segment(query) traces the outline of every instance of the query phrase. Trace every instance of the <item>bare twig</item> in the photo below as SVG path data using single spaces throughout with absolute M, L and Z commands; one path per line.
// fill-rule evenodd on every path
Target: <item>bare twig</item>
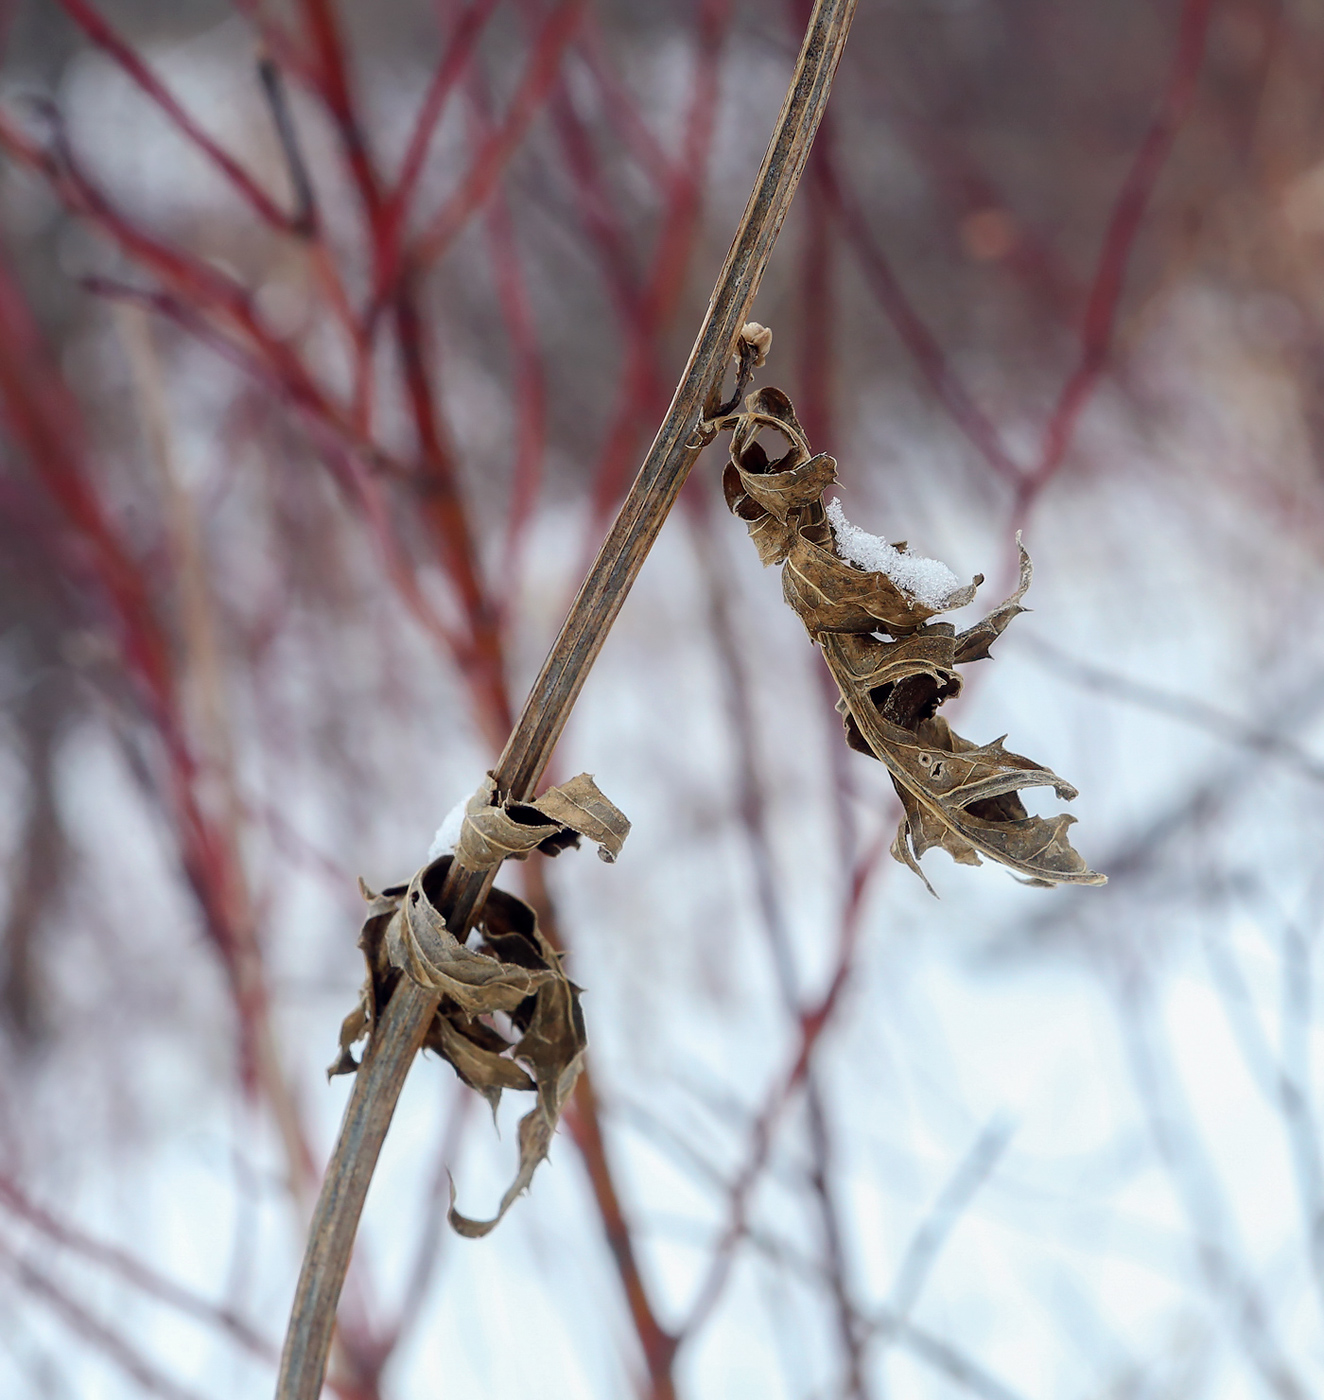
M 16 1258 L 8 1265 L 28 1292 L 43 1299 L 55 1314 L 76 1334 L 132 1379 L 143 1393 L 165 1400 L 200 1400 L 197 1392 L 179 1385 L 125 1340 L 111 1327 L 91 1313 L 28 1260 Z
M 1191 1224 L 1195 1245 L 1195 1263 L 1213 1299 L 1227 1309 L 1229 1320 L 1247 1358 L 1269 1391 L 1284 1400 L 1304 1400 L 1308 1392 L 1281 1349 L 1269 1311 L 1233 1240 L 1227 1204 L 1159 1025 L 1147 972 L 1134 960 L 1117 957 L 1120 966 L 1114 1000 L 1129 1067 L 1157 1149 Z
M 726 1287 L 738 1247 L 748 1234 L 751 1197 L 769 1162 L 777 1130 L 790 1105 L 804 1085 L 820 1040 L 837 1010 L 855 969 L 864 895 L 886 845 L 886 825 L 856 863 L 842 920 L 832 976 L 824 993 L 814 1004 L 799 1013 L 798 1044 L 790 1069 L 774 1083 L 752 1128 L 748 1155 L 730 1186 L 728 1221 L 678 1335 L 689 1342 L 709 1320 Z
M 32 1201 L 7 1177 L 0 1174 L 0 1205 L 15 1218 L 42 1234 L 46 1240 L 112 1272 L 119 1280 L 179 1312 L 222 1330 L 246 1351 L 269 1362 L 275 1358 L 275 1344 L 229 1309 L 209 1302 L 173 1280 L 159 1273 L 119 1247 L 94 1238 L 60 1219 Z
M 999 1113 L 986 1125 L 941 1191 L 913 1236 L 897 1270 L 889 1309 L 873 1325 L 872 1331 L 890 1334 L 912 1314 L 921 1292 L 947 1239 L 974 1197 L 990 1175 L 1009 1144 L 1015 1124 Z
M 1324 783 L 1324 760 L 1320 760 L 1293 739 L 1273 728 L 1261 727 L 1195 697 L 1179 694 L 1132 678 L 1090 662 L 1082 661 L 1046 640 L 1024 632 L 1017 637 L 1044 666 L 1078 685 L 1189 724 L 1244 748 L 1282 761 L 1288 770 L 1317 783 Z
M 1276 1052 L 1256 1010 L 1252 994 L 1227 935 L 1207 930 L 1202 941 L 1212 978 L 1248 1070 L 1269 1103 L 1277 1109 L 1292 1158 L 1308 1256 L 1317 1299 L 1324 1307 L 1324 1157 L 1321 1153 L 1318 1119 L 1311 1101 L 1308 1059 L 1300 1053 L 1300 1046 L 1310 1033 L 1312 992 L 1308 950 L 1300 932 L 1290 919 L 1285 930 L 1282 976 L 1282 1054 Z M 1226 882 L 1215 874 L 1211 883 L 1222 890 L 1228 910 L 1234 908 Z
M 296 221 L 285 213 L 249 172 L 220 146 L 183 107 L 132 47 L 87 0 L 61 0 L 62 7 L 94 44 L 106 53 L 163 113 L 175 129 L 210 161 L 265 223 L 280 231 L 292 231 Z
M 1025 1400 L 1022 1395 L 985 1369 L 981 1363 L 952 1343 L 912 1323 L 908 1318 L 884 1310 L 870 1319 L 855 1317 L 856 1328 L 862 1333 L 869 1327 L 887 1330 L 895 1336 L 896 1344 L 962 1390 L 983 1400 Z M 749 1229 L 747 1238 L 752 1247 L 783 1268 L 793 1269 L 799 1278 L 825 1275 L 826 1271 L 819 1262 L 802 1254 L 786 1242 L 761 1229 Z
M 822 176 L 825 197 L 831 202 L 868 284 L 929 387 L 956 424 L 999 476 L 1013 483 L 1020 479 L 1022 470 L 1003 442 L 1001 432 L 972 396 L 950 362 L 936 336 L 910 300 L 889 260 L 874 238 L 860 204 L 838 174 L 829 154 Z
M 741 821 L 747 836 L 755 893 L 784 1009 L 796 1021 L 803 1012 L 789 920 L 775 874 L 775 864 L 767 817 L 766 790 L 754 742 L 756 730 L 751 691 L 728 601 L 733 591 L 725 557 L 712 536 L 709 501 L 694 494 L 691 518 L 698 546 L 696 553 L 706 580 L 710 621 L 737 760 L 737 792 Z M 863 1346 L 850 1293 L 843 1222 L 833 1182 L 828 1111 L 814 1065 L 806 1069 L 805 1090 L 812 1161 L 809 1180 L 818 1203 L 829 1276 L 846 1363 L 845 1393 L 851 1397 L 867 1397 L 869 1392 L 863 1365 Z
M 720 274 L 707 313 L 665 420 L 535 683 L 496 770 L 499 790 L 522 798 L 532 794 L 590 668 L 703 444 L 693 436 L 704 403 L 732 356 L 817 130 L 854 12 L 854 0 L 819 0 L 810 22 L 788 93 L 739 229 Z M 335 1310 L 367 1188 L 404 1079 L 437 1003 L 434 995 L 403 981 L 378 1021 L 354 1085 L 314 1218 L 290 1321 L 277 1388 L 278 1400 L 317 1400 L 332 1333 Z M 449 925 L 462 938 L 491 884 L 493 872 L 472 873 L 455 863 L 440 900 Z
M 281 70 L 269 55 L 263 54 L 258 58 L 257 69 L 260 83 L 272 117 L 273 125 L 286 165 L 294 198 L 294 210 L 290 220 L 291 231 L 304 236 L 311 236 L 317 231 L 319 223 L 317 202 L 310 174 L 297 136 Z
M 1065 461 L 1079 419 L 1108 363 L 1124 284 L 1134 246 L 1156 185 L 1193 104 L 1201 72 L 1213 0 L 1183 0 L 1176 50 L 1157 112 L 1140 147 L 1114 204 L 1093 278 L 1081 330 L 1079 359 L 1059 396 L 1043 434 L 1037 461 L 1021 480 L 1015 512 L 1020 519 Z

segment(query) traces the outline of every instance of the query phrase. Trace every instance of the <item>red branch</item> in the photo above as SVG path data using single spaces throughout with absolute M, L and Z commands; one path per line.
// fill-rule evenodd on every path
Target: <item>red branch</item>
M 663 333 L 679 302 L 702 205 L 702 191 L 712 142 L 721 67 L 722 42 L 731 22 L 732 0 L 704 0 L 700 15 L 695 74 L 680 153 L 666 195 L 666 206 L 650 270 L 626 328 L 629 343 L 627 363 L 615 411 L 594 475 L 591 534 L 598 535 L 625 487 L 640 424 L 655 417 L 664 391 L 658 369 Z M 623 293 L 617 292 L 618 305 L 624 301 Z
M 488 246 L 501 314 L 512 356 L 516 415 L 515 450 L 496 607 L 500 626 L 504 630 L 519 582 L 523 545 L 536 508 L 546 448 L 547 422 L 547 382 L 530 295 L 519 253 L 515 227 L 507 199 L 498 188 L 487 209 Z M 473 126 L 480 144 L 488 137 L 491 121 L 490 98 L 481 74 L 474 72 L 470 85 Z
M 610 1172 L 600 1125 L 600 1111 L 589 1074 L 583 1073 L 578 1081 L 568 1118 L 569 1128 L 582 1154 L 602 1219 L 606 1237 L 626 1294 L 626 1300 L 641 1346 L 649 1378 L 649 1400 L 674 1400 L 673 1363 L 678 1344 L 677 1338 L 664 1330 L 657 1321 L 639 1269 L 631 1233 Z
M 169 119 L 172 125 L 220 171 L 239 194 L 267 224 L 285 233 L 295 231 L 294 218 L 280 208 L 247 171 L 201 128 L 139 56 L 86 0 L 58 0 L 62 7 L 96 45 L 108 54 Z
M 1003 445 L 998 429 L 978 405 L 952 369 L 936 337 L 911 303 L 885 254 L 874 239 L 863 212 L 855 198 L 840 179 L 828 149 L 824 154 L 823 190 L 834 207 L 873 292 L 934 395 L 996 473 L 1012 483 L 1020 483 L 1022 471 Z
M 891 266 L 871 234 L 863 212 L 834 167 L 825 176 L 825 192 L 832 201 L 871 288 L 932 391 L 993 470 L 1016 487 L 1014 514 L 1019 525 L 1066 458 L 1081 414 L 1108 364 L 1127 269 L 1155 188 L 1196 96 L 1213 0 L 1184 0 L 1176 51 L 1156 114 L 1134 159 L 1112 209 L 1093 279 L 1081 328 L 1079 357 L 1049 416 L 1034 465 L 1022 468 L 1005 448 L 1000 432 L 954 374 L 938 341 L 910 302 Z
M 535 42 L 532 55 L 505 116 L 473 158 L 459 186 L 429 222 L 429 226 L 413 249 L 409 259 L 420 269 L 434 264 L 446 251 L 472 215 L 486 202 L 557 80 L 563 55 L 581 20 L 586 0 L 564 0 L 551 12 Z M 401 255 L 379 268 L 374 307 L 388 300 L 395 281 L 401 274 Z
M 380 237 L 391 253 L 388 262 L 398 256 L 400 237 L 411 206 L 429 147 L 449 95 L 468 67 L 479 38 L 499 0 L 477 0 L 462 11 L 426 93 L 412 132 L 398 178 L 386 201 Z
M 1083 321 L 1079 361 L 1060 397 L 1043 435 L 1038 461 L 1021 483 L 1015 509 L 1018 524 L 1063 462 L 1082 411 L 1103 372 L 1110 352 L 1127 267 L 1155 186 L 1194 101 L 1203 60 L 1212 0 L 1184 0 L 1176 52 L 1157 114 L 1138 151 L 1114 205 L 1095 272 Z

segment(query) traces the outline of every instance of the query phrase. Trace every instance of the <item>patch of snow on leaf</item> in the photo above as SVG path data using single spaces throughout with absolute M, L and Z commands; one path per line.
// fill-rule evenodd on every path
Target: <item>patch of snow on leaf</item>
M 839 498 L 834 497 L 826 510 L 840 554 L 851 563 L 872 572 L 881 572 L 918 602 L 928 607 L 937 608 L 962 585 L 946 564 L 940 561 L 900 551 L 882 539 L 850 523 L 846 518 Z
M 459 800 L 446 816 L 437 830 L 427 855 L 427 860 L 429 864 L 440 857 L 453 851 L 456 843 L 459 839 L 469 797 L 468 795 Z

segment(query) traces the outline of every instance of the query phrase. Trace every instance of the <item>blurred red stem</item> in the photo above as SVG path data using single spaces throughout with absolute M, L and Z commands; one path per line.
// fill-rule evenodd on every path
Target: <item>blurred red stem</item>
M 285 233 L 297 231 L 294 216 L 283 211 L 244 168 L 209 136 L 179 103 L 133 48 L 124 41 L 98 11 L 84 0 L 57 0 L 61 6 L 96 45 L 109 55 L 166 116 L 174 127 L 214 165 L 265 223 Z
M 678 305 L 696 231 L 715 118 L 723 39 L 731 21 L 732 0 L 704 0 L 701 12 L 696 68 L 680 153 L 666 196 L 665 212 L 649 273 L 637 300 L 632 321 L 626 327 L 629 349 L 618 405 L 594 474 L 591 527 L 594 534 L 599 533 L 622 491 L 641 423 L 650 420 L 660 409 L 665 392 L 660 366 L 663 334 Z M 617 304 L 626 304 L 624 289 L 617 289 Z
M 1196 96 L 1213 0 L 1184 0 L 1176 51 L 1157 115 L 1147 132 L 1115 202 L 1093 278 L 1081 332 L 1081 347 L 1077 365 L 1065 386 L 1045 430 L 1037 463 L 1020 482 L 1015 508 L 1016 523 L 1022 523 L 1034 501 L 1062 465 L 1081 414 L 1107 363 L 1127 271 L 1135 242 L 1156 185 Z

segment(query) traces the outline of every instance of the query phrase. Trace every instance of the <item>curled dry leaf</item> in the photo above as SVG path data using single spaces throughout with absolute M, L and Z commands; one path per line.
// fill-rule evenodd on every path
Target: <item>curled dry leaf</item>
M 423 1042 L 423 1050 L 435 1050 L 496 1112 L 503 1088 L 536 1092 L 538 1102 L 519 1122 L 519 1168 L 493 1219 L 477 1222 L 456 1211 L 453 1183 L 449 1219 L 458 1233 L 476 1238 L 493 1228 L 533 1178 L 584 1063 L 585 1036 L 578 989 L 561 969 L 561 957 L 540 931 L 532 906 L 498 889 L 490 890 L 465 943 L 450 931 L 437 903 L 453 860 L 479 872 L 539 849 L 552 856 L 585 836 L 596 843 L 602 860 L 615 861 L 631 825 L 586 772 L 528 802 L 499 801 L 491 773 L 467 804 L 456 852 L 424 866 L 407 885 L 395 885 L 378 895 L 359 882 L 369 908 L 358 943 L 369 969 L 357 1003 L 340 1027 L 340 1052 L 327 1074 L 352 1074 L 358 1067 L 353 1045 L 370 1034 L 402 975 L 440 997 Z M 490 1020 L 503 1015 L 512 1035 Z
M 956 666 L 990 657 L 990 646 L 1019 612 L 1032 575 L 1030 558 L 1018 539 L 1020 575 L 1017 591 L 966 632 L 929 619 L 972 602 L 982 576 L 943 595 L 920 598 L 900 579 L 859 567 L 843 556 L 820 498 L 835 478 L 836 464 L 831 457 L 813 455 L 788 397 L 769 387 L 747 397 L 745 412 L 724 418 L 720 426 L 733 430 L 730 459 L 722 480 L 728 508 L 745 522 L 764 565 L 781 564 L 784 596 L 820 647 L 841 693 L 840 705 L 850 745 L 886 765 L 905 812 L 891 851 L 931 888 L 918 863 L 925 850 L 939 846 L 960 863 L 977 864 L 987 855 L 1032 884 L 1103 883 L 1105 877 L 1090 870 L 1066 837 L 1072 816 L 1030 817 L 1018 794 L 1026 787 L 1049 786 L 1065 801 L 1077 791 L 1048 769 L 1003 748 L 1001 739 L 981 747 L 954 733 L 936 711 L 962 689 Z M 771 459 L 758 437 L 769 429 L 789 444 L 781 456 Z
M 527 802 L 497 801 L 495 780 L 490 773 L 469 802 L 455 853 L 463 865 L 472 870 L 492 869 L 506 859 L 522 859 L 535 849 L 552 856 L 568 846 L 578 846 L 581 836 L 597 842 L 599 857 L 610 863 L 615 860 L 631 827 L 628 819 L 600 792 L 590 774 L 583 773 Z
M 503 1089 L 535 1091 L 536 1105 L 519 1123 L 519 1168 L 492 1221 L 474 1221 L 454 1210 L 454 1188 L 449 1221 L 459 1234 L 478 1238 L 492 1229 L 527 1185 L 547 1152 L 561 1112 L 582 1068 L 586 1039 L 578 988 L 565 977 L 558 954 L 540 931 L 534 910 L 521 899 L 493 889 L 474 923 L 469 946 L 456 940 L 435 903 L 454 857 L 445 856 L 420 870 L 406 886 L 396 886 L 376 894 L 362 887 L 370 905 L 360 939 L 368 973 L 355 1009 L 345 1019 L 340 1034 L 340 1053 L 328 1074 L 352 1073 L 358 1066 L 351 1047 L 370 1031 L 402 975 L 441 995 L 422 1046 L 447 1059 L 464 1083 L 481 1093 L 495 1112 Z M 502 1013 L 512 1033 L 509 1037 L 490 1017 Z
M 600 857 L 614 862 L 629 831 L 629 822 L 584 773 L 526 803 L 499 800 L 491 774 L 468 804 L 456 851 L 423 867 L 409 883 L 376 894 L 360 883 L 369 907 L 359 942 L 368 968 L 357 1004 L 341 1025 L 338 1056 L 327 1074 L 353 1073 L 358 1067 L 352 1048 L 372 1030 L 402 975 L 440 997 L 422 1045 L 448 1060 L 463 1082 L 484 1096 L 495 1114 L 503 1089 L 534 1091 L 537 1104 L 519 1123 L 519 1168 L 492 1221 L 475 1221 L 458 1213 L 451 1200 L 450 1223 L 459 1234 L 478 1238 L 494 1228 L 524 1188 L 547 1153 L 558 1119 L 582 1068 L 586 1037 L 577 989 L 563 973 L 560 956 L 540 931 L 533 907 L 508 893 L 491 889 L 465 943 L 452 934 L 437 903 L 453 860 L 473 870 L 491 869 L 507 858 L 521 859 L 536 849 L 552 855 L 586 837 L 598 843 Z

